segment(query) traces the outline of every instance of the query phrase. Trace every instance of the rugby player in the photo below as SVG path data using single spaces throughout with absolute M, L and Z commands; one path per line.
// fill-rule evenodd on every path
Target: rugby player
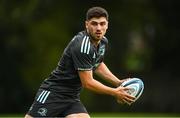
M 113 96 L 117 99 L 119 103 L 124 103 L 131 104 L 136 99 L 125 92 L 128 88 L 118 86 L 126 79 L 118 79 L 108 68 L 104 62 L 104 58 L 108 44 L 108 39 L 104 36 L 108 28 L 108 12 L 104 8 L 100 7 L 92 7 L 86 12 L 85 30 L 78 33 L 74 36 L 65 49 L 59 62 L 57 66 L 47 78 L 42 83 L 29 110 L 25 116 L 25 118 L 40 117 L 55 117 L 78 118 L 90 118 L 90 117 L 86 109 L 80 100 L 80 94 L 82 87 L 84 88 L 100 94 L 105 94 Z M 95 79 L 94 80 L 93 74 L 95 73 L 103 79 L 111 83 L 115 87 L 110 87 L 103 84 Z

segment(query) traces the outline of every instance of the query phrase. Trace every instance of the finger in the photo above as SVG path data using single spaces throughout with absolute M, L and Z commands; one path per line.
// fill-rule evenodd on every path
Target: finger
M 127 91 L 131 89 L 130 87 L 124 87 L 120 86 L 116 89 L 119 91 L 123 91 L 121 90 L 126 91 Z
M 131 79 L 133 78 L 128 78 L 124 79 L 124 81 L 126 81 Z
M 125 92 L 123 96 L 125 97 L 117 99 L 118 103 L 124 104 L 125 103 L 129 105 L 131 105 L 134 101 L 135 103 L 135 97 L 132 96 L 126 93 Z
M 128 96 L 127 97 L 126 95 L 125 100 L 130 103 L 136 102 L 135 101 L 134 97 L 132 100 L 132 98 L 128 98 Z
M 127 93 L 126 92 L 126 97 L 130 99 L 135 100 L 137 98 L 133 96 Z
M 129 105 L 131 104 L 124 98 L 123 101 L 125 103 Z
M 133 89 L 129 87 L 123 87 L 122 89 L 126 91 L 129 90 Z
M 122 100 L 127 104 L 130 105 L 136 101 L 131 99 L 130 99 L 126 97 Z
M 136 99 L 136 97 L 131 95 L 131 92 L 128 91 L 133 88 L 127 88 L 127 89 L 125 89 L 125 93 L 127 97 L 131 98 L 131 99 Z M 129 89 L 129 90 L 126 90 Z
M 135 102 L 136 98 L 136 97 L 133 96 L 128 94 L 129 93 L 125 93 L 125 97 L 124 97 L 126 101 L 131 102 L 129 103 L 134 102 Z
M 117 102 L 120 104 L 124 104 L 125 102 L 123 100 L 117 99 Z

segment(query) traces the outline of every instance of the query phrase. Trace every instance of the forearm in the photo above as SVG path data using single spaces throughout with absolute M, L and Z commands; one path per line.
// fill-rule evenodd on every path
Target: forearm
M 108 69 L 106 65 L 102 62 L 98 68 L 97 68 L 95 72 L 97 72 L 95 73 L 103 79 L 109 82 L 116 87 L 120 85 L 121 81 L 122 80 L 120 80 Z
M 78 74 L 79 72 L 79 76 L 81 80 L 82 86 L 87 89 L 93 91 L 97 93 L 104 94 L 112 95 L 113 97 L 115 90 L 115 88 L 107 87 L 109 86 L 104 85 L 98 81 L 94 79 L 92 75 L 92 71 L 79 71 Z
M 92 70 L 88 71 L 78 71 L 81 82 L 84 88 L 85 88 L 92 91 L 97 93 L 110 95 L 116 98 L 122 103 L 124 102 L 129 103 L 133 102 L 134 101 L 130 99 L 134 99 L 135 98 L 129 95 L 129 94 L 125 92 L 126 90 L 127 92 L 128 88 L 122 87 L 112 88 L 105 85 L 104 85 L 98 81 L 93 78 L 92 74 Z
M 104 73 L 103 75 L 99 75 L 103 77 L 102 78 L 112 84 L 113 86 L 118 87 L 120 85 L 120 81 L 116 76 L 111 73 Z
M 87 89 L 95 92 L 101 94 L 105 94 L 109 95 L 114 96 L 115 92 L 114 94 L 115 90 L 116 89 L 107 86 L 105 85 L 104 85 L 98 81 L 92 78 L 92 79 L 85 84 L 83 84 L 83 87 Z

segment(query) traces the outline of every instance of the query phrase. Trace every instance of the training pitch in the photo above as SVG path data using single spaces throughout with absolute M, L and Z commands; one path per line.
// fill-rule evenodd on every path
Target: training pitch
M 174 118 L 172 117 L 180 118 L 180 113 L 90 113 L 91 118 Z M 0 118 L 22 118 L 24 117 L 24 113 L 23 115 L 21 114 L 0 114 Z

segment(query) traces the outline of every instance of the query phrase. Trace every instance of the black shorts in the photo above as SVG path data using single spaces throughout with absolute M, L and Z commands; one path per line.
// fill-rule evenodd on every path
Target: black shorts
M 71 96 L 64 95 L 60 95 L 54 92 L 42 89 L 39 89 L 35 97 L 35 99 L 27 114 L 31 115 L 33 117 L 64 117 L 70 114 L 77 113 L 87 113 L 87 111 L 86 109 L 79 99 L 75 99 L 70 97 Z

